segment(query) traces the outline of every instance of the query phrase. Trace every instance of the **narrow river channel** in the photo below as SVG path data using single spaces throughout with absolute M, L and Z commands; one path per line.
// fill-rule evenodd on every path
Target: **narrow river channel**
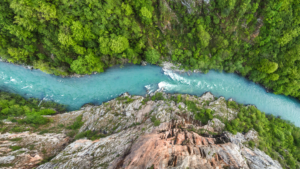
M 75 110 L 80 108 L 83 104 L 88 103 L 100 104 L 105 101 L 112 99 L 125 92 L 135 95 L 145 95 L 147 90 L 152 91 L 163 87 L 166 93 L 185 93 L 199 96 L 208 91 L 217 97 L 222 96 L 227 99 L 232 98 L 239 103 L 256 105 L 258 109 L 266 113 L 270 113 L 276 116 L 280 116 L 295 123 L 295 125 L 300 126 L 300 102 L 293 98 L 266 92 L 263 87 L 235 74 L 223 73 L 211 70 L 208 74 L 196 73 L 188 75 L 185 73 L 175 73 L 169 70 L 165 71 L 160 67 L 156 66 L 148 66 L 128 65 L 122 68 L 116 67 L 107 69 L 105 73 L 81 77 L 82 78 L 64 78 L 52 75 L 46 74 L 38 70 L 30 70 L 23 67 L 3 62 L 0 62 L 0 90 L 16 93 L 26 97 L 33 97 L 42 99 L 53 100 L 59 103 L 68 105 L 68 110 Z

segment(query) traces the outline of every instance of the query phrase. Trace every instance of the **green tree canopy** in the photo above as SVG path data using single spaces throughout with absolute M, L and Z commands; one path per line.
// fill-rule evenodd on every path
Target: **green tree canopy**
M 158 51 L 154 49 L 149 49 L 151 50 L 147 50 L 145 53 L 146 61 L 152 64 L 155 64 L 159 61 L 160 55 Z
M 274 62 L 272 62 L 267 59 L 262 59 L 260 63 L 260 67 L 258 69 L 259 71 L 270 74 L 271 73 L 275 72 L 278 68 L 278 64 Z

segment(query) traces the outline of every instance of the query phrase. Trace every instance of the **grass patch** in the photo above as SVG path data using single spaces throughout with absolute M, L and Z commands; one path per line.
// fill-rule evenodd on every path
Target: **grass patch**
M 159 92 L 157 92 L 157 94 L 156 92 L 154 96 L 152 96 L 151 100 L 155 101 L 156 100 L 164 100 L 163 93 Z
M 134 127 L 141 124 L 140 122 L 135 122 L 137 123 L 133 123 L 133 124 L 129 126 L 129 128 Z
M 66 135 L 70 137 L 74 137 L 77 133 L 79 131 L 75 130 L 71 130 L 73 131 L 69 131 Z
M 159 126 L 161 122 L 160 123 L 160 119 L 159 121 L 158 119 L 154 121 L 154 126 Z
M 154 124 L 154 126 L 159 126 L 160 124 L 161 123 L 159 119 L 157 119 L 154 115 L 153 117 L 152 115 L 151 120 Z
M 51 161 L 56 155 L 48 157 L 47 157 L 40 162 L 39 165 L 41 165 Z
M 46 129 L 41 131 L 39 133 L 41 136 L 42 134 L 49 133 L 49 130 Z
M 13 152 L 14 151 L 18 150 L 22 148 L 21 146 L 10 146 L 10 150 L 11 148 Z
M 19 141 L 23 139 L 21 138 L 12 138 L 14 139 L 10 139 L 10 141 Z
M 97 140 L 97 139 L 106 137 L 107 135 L 100 133 L 94 132 L 90 130 L 86 130 L 88 131 L 82 132 L 80 133 L 75 136 L 75 139 L 78 140 L 78 139 L 86 137 L 87 138 L 91 140 Z
M 70 129 L 75 130 L 80 128 L 84 123 L 83 121 L 82 123 L 82 115 L 78 115 L 80 116 L 76 117 L 76 119 L 73 124 L 67 127 L 67 129 Z
M 15 126 L 9 130 L 12 132 L 20 132 L 27 131 L 27 129 L 25 127 L 21 126 Z

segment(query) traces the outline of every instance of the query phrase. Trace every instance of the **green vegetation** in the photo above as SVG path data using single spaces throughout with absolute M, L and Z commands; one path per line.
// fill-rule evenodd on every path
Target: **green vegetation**
M 251 148 L 257 147 L 274 159 L 279 161 L 283 168 L 290 168 L 295 169 L 300 167 L 298 161 L 300 161 L 300 128 L 289 122 L 278 117 L 277 118 L 272 115 L 267 115 L 261 112 L 254 106 L 246 106 L 242 104 L 238 104 L 234 101 L 227 101 L 227 107 L 233 109 L 238 112 L 236 119 L 229 121 L 223 118 L 224 117 L 213 116 L 214 112 L 210 109 L 203 107 L 198 107 L 195 101 L 193 101 L 187 97 L 181 97 L 181 94 L 176 97 L 171 97 L 171 101 L 172 100 L 178 103 L 178 99 L 186 104 L 188 110 L 194 113 L 194 119 L 201 121 L 202 124 L 207 124 L 208 121 L 214 118 L 217 118 L 226 124 L 224 129 L 234 134 L 238 132 L 245 133 L 252 129 L 256 130 L 259 133 L 258 140 L 252 141 L 245 143 L 247 145 Z M 209 134 L 214 135 L 218 134 L 203 129 L 199 131 L 193 128 L 189 128 L 188 131 L 193 131 L 200 134 Z M 156 120 L 154 116 L 151 118 L 152 122 Z M 208 105 L 207 102 L 204 106 Z
M 75 136 L 75 138 L 76 140 L 82 138 L 86 137 L 87 138 L 91 140 L 96 140 L 100 138 L 106 137 L 107 135 L 100 133 L 95 132 L 90 130 L 86 130 L 88 131 L 82 132 L 80 133 Z
M 49 131 L 50 130 L 46 129 L 39 132 L 40 135 L 47 133 L 49 133 Z
M 161 120 L 155 120 L 154 122 L 154 126 L 159 126 L 161 122 L 159 121 Z
M 159 126 L 160 124 L 161 123 L 159 119 L 157 119 L 154 115 L 153 117 L 152 115 L 151 120 L 154 124 L 154 126 Z
M 150 166 L 152 167 L 146 168 L 149 169 L 154 169 L 154 165 Z
M 82 115 L 79 115 L 78 118 L 77 116 L 74 122 L 74 123 L 67 127 L 67 129 L 77 130 L 78 129 L 85 123 L 83 122 L 82 121 Z
M 227 106 L 229 108 L 234 109 L 238 109 L 239 107 L 239 105 L 234 101 L 228 101 Z
M 58 104 L 51 101 L 41 101 L 37 99 L 25 99 L 19 95 L 0 91 L 0 120 L 7 119 L 13 122 L 17 122 L 21 124 L 38 124 L 36 125 L 42 124 L 46 124 L 50 120 L 42 116 L 43 115 L 51 115 L 56 113 L 65 111 L 65 106 L 61 105 Z M 16 118 L 20 117 L 24 117 L 25 115 L 25 118 L 17 120 Z M 19 129 L 15 129 L 13 130 L 17 130 Z
M 23 126 L 15 126 L 11 129 L 9 130 L 12 132 L 21 132 L 26 131 L 26 128 Z M 4 128 L 4 131 L 3 129 L 2 133 L 6 132 L 9 128 Z
M 18 150 L 22 148 L 21 146 L 10 146 L 10 149 L 12 149 L 12 151 Z
M 15 138 L 9 140 L 11 141 L 18 141 L 22 140 L 21 136 L 20 138 Z
M 201 108 L 197 107 L 196 103 L 194 101 L 186 100 L 185 103 L 189 111 L 190 111 L 195 114 L 194 118 L 197 120 L 202 121 L 200 122 L 204 125 L 208 123 L 208 121 L 213 119 L 213 114 L 214 112 L 212 110 L 208 109 Z
M 161 92 L 156 92 L 158 93 L 154 93 L 156 94 L 152 96 L 151 100 L 155 101 L 156 100 L 164 100 L 163 93 Z
M 116 100 L 121 101 L 126 100 L 125 103 L 130 103 L 134 101 L 135 100 L 127 96 L 123 97 L 120 97 L 116 98 Z M 105 103 L 105 105 L 107 104 L 109 103 Z
M 178 94 L 177 97 L 173 96 L 171 96 L 170 100 L 171 100 L 178 104 L 178 103 L 183 102 L 185 101 L 183 100 L 181 94 Z
M 213 119 L 213 115 L 214 111 L 213 113 L 210 109 L 202 109 L 200 112 L 195 114 L 195 119 L 201 121 L 203 125 L 204 124 L 207 124 L 209 120 L 212 120 Z
M 47 157 L 43 159 L 40 163 L 37 164 L 40 165 L 41 165 L 51 161 L 55 156 L 54 154 L 53 156 Z
M 182 63 L 182 67 L 186 69 L 200 69 L 205 72 L 211 69 L 222 70 L 229 72 L 236 72 L 273 90 L 277 94 L 289 95 L 300 99 L 300 76 L 299 72 L 300 48 L 300 23 L 299 0 L 243 0 L 239 1 L 233 0 L 224 1 L 220 0 L 200 3 L 165 0 L 161 1 L 151 0 L 111 0 L 95 1 L 57 0 L 53 1 L 43 0 L 33 0 L 29 3 L 25 0 L 2 0 L 0 4 L 0 54 L 3 59 L 13 63 L 23 63 L 30 64 L 48 73 L 59 75 L 66 75 L 71 73 L 88 74 L 95 72 L 102 72 L 105 68 L 118 64 L 131 63 L 138 64 L 142 59 L 154 64 L 166 59 L 175 63 Z
M 130 103 L 134 101 L 135 100 L 126 96 L 126 100 L 125 103 Z
M 294 125 L 287 121 L 277 118 L 272 115 L 267 115 L 259 111 L 256 107 L 252 106 L 247 107 L 242 105 L 239 109 L 238 117 L 230 122 L 226 122 L 226 129 L 234 134 L 238 132 L 247 132 L 251 129 L 255 129 L 259 134 L 259 139 L 256 143 L 252 141 L 248 142 L 249 147 L 257 147 L 265 152 L 274 159 L 278 160 L 284 168 L 298 168 L 300 167 L 297 161 L 300 161 L 300 128 Z M 278 155 L 280 154 L 283 158 Z
M 82 137 L 85 137 L 85 134 L 83 133 L 79 133 L 78 135 L 78 129 L 80 129 L 84 123 L 83 121 L 82 123 L 82 115 L 78 115 L 80 116 L 77 116 L 74 122 L 70 125 L 65 128 L 71 130 L 67 132 L 67 135 L 72 138 L 75 136 L 77 136 L 77 140 L 78 139 Z M 62 125 L 58 127 L 60 127 L 60 128 L 65 126 Z

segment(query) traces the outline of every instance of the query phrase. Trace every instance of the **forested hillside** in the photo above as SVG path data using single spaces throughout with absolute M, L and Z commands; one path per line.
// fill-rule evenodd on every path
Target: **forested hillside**
M 95 72 L 102 72 L 107 67 L 118 64 L 131 63 L 138 64 L 142 59 L 154 64 L 162 60 L 182 63 L 185 69 L 200 69 L 205 72 L 211 69 L 223 70 L 229 72 L 236 72 L 248 77 L 255 82 L 261 83 L 268 88 L 273 89 L 275 93 L 289 95 L 300 98 L 300 77 L 299 72 L 300 46 L 299 42 L 300 26 L 300 0 L 270 0 L 264 1 L 254 0 L 136 0 L 2 0 L 0 4 L 0 54 L 2 58 L 10 62 L 31 64 L 45 72 L 60 75 L 66 75 L 71 73 L 88 74 Z

